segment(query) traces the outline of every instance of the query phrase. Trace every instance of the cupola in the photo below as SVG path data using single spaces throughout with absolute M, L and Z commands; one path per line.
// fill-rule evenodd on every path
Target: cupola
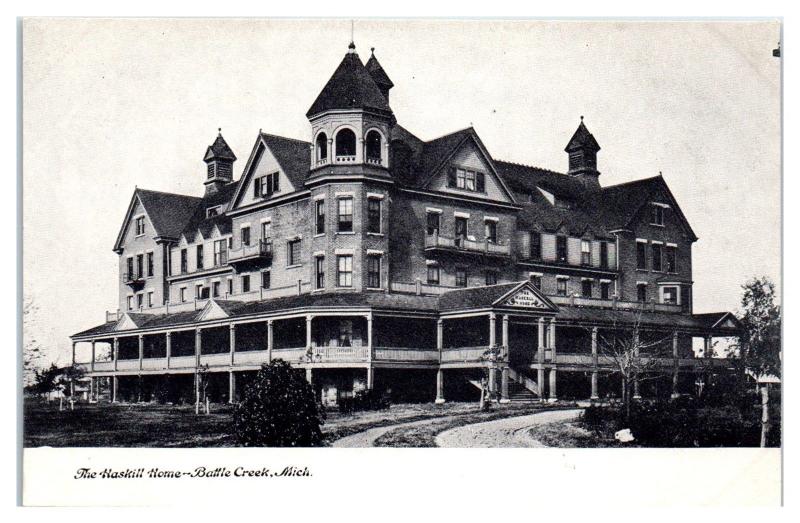
M 208 147 L 203 161 L 207 164 L 207 178 L 205 182 L 207 195 L 218 191 L 219 188 L 231 182 L 233 178 L 233 171 L 232 167 L 237 158 L 222 136 L 220 127 L 219 133 L 213 144 Z
M 601 148 L 593 136 L 586 127 L 581 116 L 581 121 L 577 129 L 573 135 L 565 149 L 568 154 L 569 162 L 568 174 L 580 179 L 588 189 L 599 189 L 600 185 L 598 180 L 600 173 L 597 169 L 597 153 Z

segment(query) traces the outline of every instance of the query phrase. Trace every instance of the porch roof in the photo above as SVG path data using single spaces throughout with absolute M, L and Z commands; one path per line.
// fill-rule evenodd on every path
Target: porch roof
M 738 323 L 733 327 L 717 324 L 718 320 L 730 314 L 725 312 L 706 314 L 687 315 L 683 314 L 649 311 L 610 309 L 568 306 L 562 305 L 556 315 L 556 322 L 597 325 L 631 325 L 638 324 L 643 327 L 686 331 L 713 334 L 721 336 L 735 336 L 739 332 Z

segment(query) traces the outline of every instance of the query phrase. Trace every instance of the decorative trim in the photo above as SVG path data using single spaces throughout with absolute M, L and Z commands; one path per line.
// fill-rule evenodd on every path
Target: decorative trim
M 455 211 L 454 214 L 455 217 L 464 218 L 470 219 L 470 214 L 468 213 L 463 212 L 459 211 Z
M 371 249 L 367 249 L 367 255 L 380 255 L 380 256 L 384 255 L 384 251 L 382 250 Z
M 314 251 L 312 255 L 312 257 L 324 257 L 325 255 L 325 251 Z
M 313 198 L 314 201 L 323 200 L 325 199 L 327 195 L 325 193 L 322 193 L 315 195 Z
M 426 213 L 443 214 L 443 213 L 442 209 L 435 208 L 429 207 L 425 207 Z
M 334 251 L 336 255 L 353 255 L 355 251 L 351 248 L 338 248 Z
M 484 219 L 485 222 L 499 222 L 499 218 L 491 216 L 485 216 Z
M 382 200 L 385 198 L 385 194 L 381 193 L 372 193 L 368 192 L 366 196 L 367 196 L 368 199 L 378 199 Z

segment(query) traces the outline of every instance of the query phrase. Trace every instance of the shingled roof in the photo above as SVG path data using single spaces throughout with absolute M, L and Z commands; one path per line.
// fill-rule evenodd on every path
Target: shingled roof
M 261 138 L 275 157 L 285 174 L 289 179 L 296 190 L 301 189 L 308 173 L 311 159 L 311 143 L 305 141 L 268 134 L 261 132 Z
M 366 68 L 355 51 L 355 47 L 351 43 L 351 48 L 333 74 L 307 112 L 305 116 L 310 117 L 329 110 L 340 109 L 370 109 L 382 113 L 391 114 L 391 109 L 388 102 L 381 92 L 372 75 Z
M 577 129 L 565 148 L 566 153 L 580 149 L 590 149 L 594 151 L 600 151 L 600 146 L 583 122 L 583 117 L 581 117 L 581 121 Z
M 237 187 L 239 182 L 231 182 L 221 187 L 214 193 L 208 195 L 200 200 L 194 209 L 191 219 L 186 223 L 181 232 L 191 242 L 198 231 L 202 234 L 204 238 L 208 238 L 213 230 L 214 226 L 218 228 L 221 234 L 227 234 L 231 232 L 231 218 L 224 214 L 225 207 L 232 197 Z M 216 206 L 221 206 L 218 216 L 207 217 L 207 210 Z
M 235 155 L 224 139 L 221 134 L 221 129 L 216 139 L 212 145 L 208 147 L 204 157 L 204 161 L 208 162 L 212 160 L 220 160 L 218 159 L 233 161 L 237 159 Z
M 394 86 L 393 83 L 377 59 L 374 54 L 374 48 L 373 51 L 365 66 L 367 70 L 373 78 L 378 86 L 386 89 L 387 90 Z

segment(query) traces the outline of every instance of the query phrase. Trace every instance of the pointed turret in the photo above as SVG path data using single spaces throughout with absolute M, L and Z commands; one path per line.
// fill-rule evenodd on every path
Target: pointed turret
M 325 111 L 338 110 L 367 109 L 390 116 L 392 112 L 387 99 L 373 77 L 361 61 L 355 50 L 355 45 L 351 42 L 347 53 L 306 114 L 309 119 Z
M 375 56 L 374 51 L 374 46 L 371 50 L 371 55 L 365 66 L 377 85 L 381 92 L 388 102 L 389 98 L 389 91 L 394 85 L 393 83 Z
M 601 148 L 593 136 L 586 127 L 581 116 L 581 121 L 577 129 L 573 135 L 565 149 L 569 156 L 569 165 L 568 174 L 580 179 L 588 189 L 599 189 L 600 186 L 598 178 L 600 174 L 597 170 L 597 153 Z
M 219 133 L 213 144 L 208 147 L 203 159 L 207 164 L 206 194 L 210 194 L 215 192 L 222 186 L 232 181 L 232 166 L 237 158 L 221 134 L 221 127 Z

